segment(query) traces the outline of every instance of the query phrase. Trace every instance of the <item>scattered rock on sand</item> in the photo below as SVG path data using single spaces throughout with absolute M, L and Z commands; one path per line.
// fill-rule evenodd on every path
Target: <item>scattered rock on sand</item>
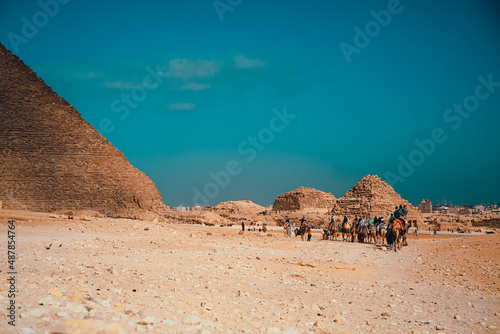
M 116 324 L 107 324 L 101 321 L 87 320 L 73 318 L 65 321 L 54 326 L 49 332 L 51 334 L 126 334 L 122 327 Z
M 195 315 L 187 315 L 187 316 L 183 318 L 182 323 L 186 325 L 192 325 L 190 326 L 199 325 L 201 322 L 201 318 Z
M 49 295 L 58 297 L 62 297 L 63 295 L 63 293 L 59 290 L 55 288 L 50 288 L 47 292 L 46 294 Z

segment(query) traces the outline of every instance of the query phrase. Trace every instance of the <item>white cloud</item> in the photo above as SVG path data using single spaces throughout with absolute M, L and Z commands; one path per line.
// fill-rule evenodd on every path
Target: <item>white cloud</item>
M 114 88 L 126 90 L 133 88 L 137 86 L 133 83 L 128 81 L 117 80 L 119 81 L 110 82 L 106 82 L 103 84 L 107 87 L 105 88 Z
M 167 72 L 162 74 L 163 76 L 186 79 L 197 77 L 212 77 L 221 69 L 221 64 L 213 60 L 211 61 L 199 59 L 194 60 L 190 59 L 173 59 L 169 61 Z
M 193 109 L 196 105 L 191 103 L 176 103 L 167 105 L 168 110 L 176 111 L 189 110 Z
M 244 56 L 240 55 L 241 56 L 236 56 L 234 57 L 235 67 L 238 68 L 248 69 L 249 68 L 256 68 L 263 67 L 265 66 L 265 62 L 258 59 L 250 59 Z
M 212 86 L 209 84 L 204 84 L 192 82 L 189 83 L 181 87 L 182 90 L 188 90 L 199 91 L 208 89 Z
M 76 75 L 80 78 L 91 79 L 99 77 L 101 77 L 101 75 L 100 73 L 90 72 L 88 73 L 81 73 Z

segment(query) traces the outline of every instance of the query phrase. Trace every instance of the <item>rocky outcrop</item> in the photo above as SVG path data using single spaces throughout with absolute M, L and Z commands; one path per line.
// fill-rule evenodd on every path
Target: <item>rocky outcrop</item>
M 334 196 L 330 193 L 328 193 L 311 188 L 305 187 L 299 187 L 299 188 L 277 196 L 273 205 L 273 210 L 278 211 L 298 211 L 306 209 L 318 209 L 331 208 L 335 204 L 336 200 Z
M 418 213 L 412 205 L 407 201 L 401 198 L 399 194 L 395 192 L 393 188 L 376 175 L 368 175 L 363 178 L 341 198 L 333 205 L 332 213 L 336 215 L 356 216 L 380 216 L 387 217 L 393 212 L 396 206 L 403 205 L 407 205 L 410 215 L 418 215 Z
M 119 150 L 112 145 L 94 128 L 82 118 L 78 111 L 54 92 L 27 66 L 0 43 L 0 199 L 5 209 L 23 209 L 35 211 L 41 211 L 90 209 L 104 213 L 111 213 L 126 209 L 134 209 L 160 211 L 166 209 L 160 194 L 155 185 L 145 174 L 132 166 Z

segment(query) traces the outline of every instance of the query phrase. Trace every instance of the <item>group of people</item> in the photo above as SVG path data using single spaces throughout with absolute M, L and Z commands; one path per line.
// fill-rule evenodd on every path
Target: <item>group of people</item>
M 366 237 L 369 231 L 377 232 L 383 229 L 387 229 L 387 225 L 386 225 L 382 216 L 376 217 L 375 218 L 369 217 L 365 220 L 363 216 L 355 216 L 355 217 L 351 224 L 349 224 L 347 216 L 344 216 L 342 224 L 337 227 L 335 223 L 335 219 L 332 215 L 329 225 L 324 229 L 323 234 L 323 239 L 328 239 L 329 236 L 336 232 L 347 231 L 356 235 L 358 235 L 358 242 L 364 242 L 365 235 Z
M 382 216 L 376 217 L 374 218 L 370 217 L 366 220 L 361 216 L 358 218 L 356 215 L 353 221 L 352 227 L 359 232 L 360 231 L 366 228 L 369 230 L 375 225 L 376 230 L 385 229 L 391 230 L 395 222 L 399 221 L 399 223 L 403 225 L 404 229 L 408 227 L 407 220 L 408 211 L 406 205 L 397 207 L 396 205 L 394 212 L 389 216 L 388 225 L 386 225 Z M 347 224 L 348 220 L 346 216 L 344 216 L 343 225 L 344 226 Z M 331 219 L 330 225 L 333 224 L 332 228 L 335 228 L 334 221 L 334 216 Z
M 304 215 L 301 220 L 300 226 L 297 228 L 295 223 L 291 223 L 289 218 L 286 218 L 286 220 L 284 224 L 284 228 L 286 232 L 287 237 L 291 237 L 292 230 L 295 235 L 296 236 L 301 235 L 303 240 L 311 241 L 312 235 L 311 225 L 309 224 L 308 224 L 307 220 Z
M 264 234 L 267 230 L 267 227 L 265 223 L 264 223 L 262 227 L 263 228 L 258 227 L 258 231 L 260 232 L 264 232 Z M 253 226 L 247 228 L 249 232 L 250 231 L 257 231 L 257 229 Z M 245 223 L 243 220 L 241 224 L 242 228 L 242 231 L 245 231 Z
M 387 223 L 382 216 L 364 218 L 363 216 L 355 216 L 354 220 L 350 223 L 348 218 L 344 215 L 342 222 L 337 225 L 334 217 L 332 216 L 328 225 L 323 230 L 323 239 L 327 239 L 335 233 L 349 230 L 349 234 L 357 235 L 359 242 L 365 242 L 364 238 L 369 235 L 379 234 L 381 230 L 389 232 L 395 227 L 405 231 L 408 229 L 407 219 L 408 211 L 405 204 L 405 206 L 394 207 L 396 208 L 389 218 Z M 291 223 L 289 218 L 287 217 L 284 224 L 284 228 L 286 232 L 286 237 L 291 237 L 293 232 L 296 236 L 301 235 L 303 240 L 310 241 L 312 236 L 311 225 L 307 221 L 306 217 L 304 215 L 300 221 L 300 225 L 298 228 L 295 223 Z

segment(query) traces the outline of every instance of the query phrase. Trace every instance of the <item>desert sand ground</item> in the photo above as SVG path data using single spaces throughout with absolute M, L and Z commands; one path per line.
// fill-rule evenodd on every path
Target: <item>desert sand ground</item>
M 304 242 L 297 238 L 287 238 L 277 226 L 266 233 L 252 232 L 238 233 L 242 227 L 211 227 L 196 225 L 181 225 L 122 219 L 98 218 L 70 220 L 47 214 L 0 210 L 0 244 L 1 270 L 0 301 L 3 305 L 0 312 L 0 333 L 13 333 L 307 333 L 499 333 L 500 319 L 499 234 L 454 237 L 426 236 L 409 239 L 409 245 L 396 253 L 378 245 L 321 240 L 321 234 L 313 234 L 312 242 Z M 8 294 L 7 219 L 16 219 L 16 327 L 8 325 Z

